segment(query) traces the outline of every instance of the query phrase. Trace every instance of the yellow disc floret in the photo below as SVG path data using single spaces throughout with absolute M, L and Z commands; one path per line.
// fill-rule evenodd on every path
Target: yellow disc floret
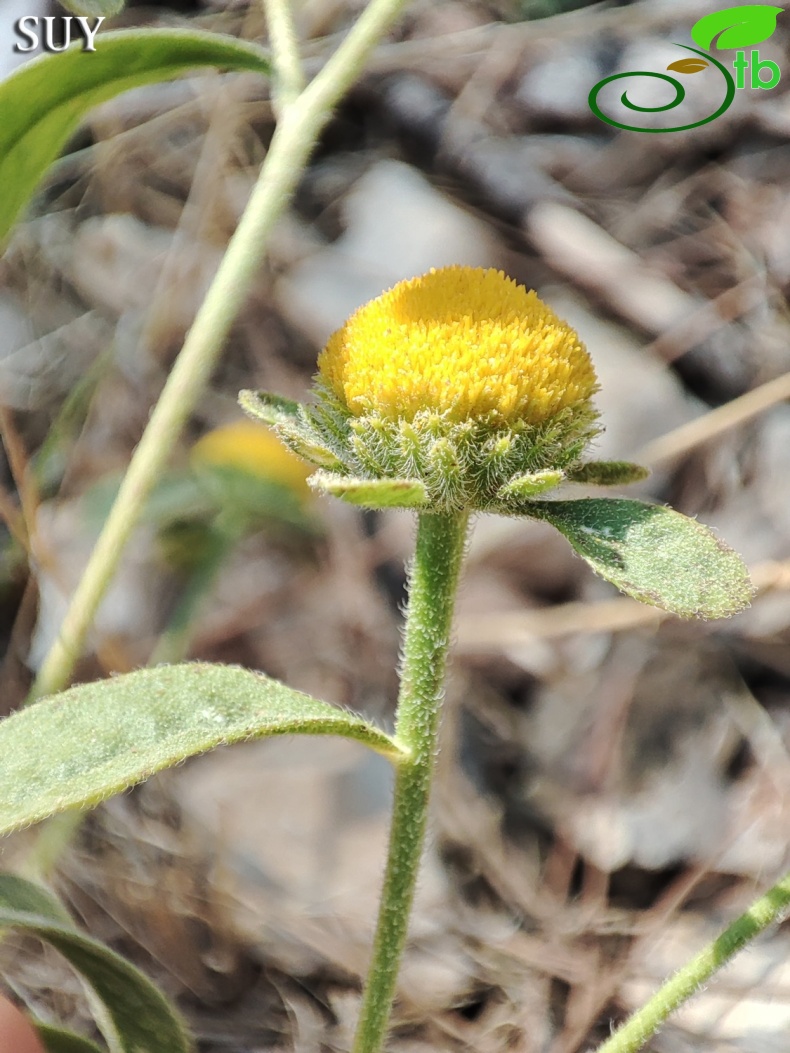
M 587 406 L 598 385 L 589 355 L 575 332 L 534 294 L 496 270 L 451 266 L 401 283 L 357 311 L 330 339 L 318 362 L 321 379 L 354 416 L 371 414 L 388 419 L 412 420 L 422 410 L 434 411 L 452 421 L 485 420 L 494 425 L 541 424 L 566 408 Z

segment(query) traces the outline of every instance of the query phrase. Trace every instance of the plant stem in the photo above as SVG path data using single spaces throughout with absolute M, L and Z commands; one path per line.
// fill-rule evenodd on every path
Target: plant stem
M 415 555 L 410 574 L 408 611 L 405 631 L 401 682 L 394 738 L 409 754 L 397 762 L 388 858 L 382 893 L 372 958 L 352 1053 L 380 1053 L 386 1036 L 423 845 L 447 655 L 456 590 L 465 541 L 468 515 L 420 514 Z
M 670 978 L 642 1008 L 635 1013 L 607 1040 L 599 1048 L 597 1053 L 637 1053 L 670 1015 L 700 989 L 702 985 L 746 944 L 790 911 L 790 873 L 759 899 L 714 941 Z
M 168 456 L 213 371 L 231 327 L 259 273 L 259 268 L 273 227 L 291 199 L 308 158 L 335 105 L 355 80 L 370 52 L 404 8 L 408 0 L 371 0 L 340 46 L 312 82 L 288 108 L 278 124 L 256 186 L 204 300 L 199 309 L 129 465 L 116 498 L 67 611 L 58 636 L 42 664 L 31 691 L 31 700 L 60 691 L 67 685 L 76 662 L 84 648 L 88 632 L 153 485 L 165 467 Z
M 272 56 L 277 80 L 273 92 L 278 114 L 284 111 L 298 96 L 305 86 L 305 81 L 294 23 L 291 0 L 264 0 L 264 4 L 272 50 Z

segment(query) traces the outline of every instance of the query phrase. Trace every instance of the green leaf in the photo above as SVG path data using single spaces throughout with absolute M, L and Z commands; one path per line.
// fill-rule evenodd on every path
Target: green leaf
M 73 927 L 72 919 L 61 902 L 42 886 L 12 873 L 0 872 L 0 909 L 9 909 L 28 914 L 34 914 L 58 924 Z
M 561 470 L 546 469 L 538 472 L 520 475 L 516 477 L 499 489 L 496 495 L 497 499 L 506 501 L 510 499 L 529 499 L 557 486 L 563 481 L 565 473 Z
M 163 472 L 140 512 L 141 520 L 160 528 L 185 520 L 207 519 L 218 511 L 216 503 L 201 484 L 195 473 L 183 471 Z M 111 509 L 118 492 L 122 478 L 122 473 L 114 473 L 101 478 L 82 494 L 80 501 L 80 509 L 88 526 L 97 532 L 101 529 Z
M 71 808 L 93 805 L 167 767 L 221 744 L 264 736 L 290 734 L 335 734 L 360 741 L 393 760 L 402 751 L 389 736 L 359 717 L 287 687 L 263 675 L 232 666 L 192 663 L 147 669 L 72 688 L 12 715 L 0 723 L 0 835 Z
M 130 88 L 165 80 L 200 66 L 268 73 L 270 66 L 263 52 L 256 46 L 230 37 L 188 30 L 146 29 L 103 34 L 96 38 L 96 51 L 87 55 L 78 46 L 56 55 L 46 55 L 26 63 L 0 84 L 0 244 L 5 239 L 19 213 L 26 206 L 37 185 L 85 114 L 93 107 Z
M 188 1053 L 192 1046 L 185 1026 L 177 1012 L 144 974 L 105 946 L 76 930 L 58 901 L 44 889 L 12 874 L 0 874 L 0 927 L 17 929 L 36 936 L 55 947 L 86 980 L 105 1007 L 124 1053 Z M 66 1045 L 67 1038 L 60 1032 L 60 1044 L 50 1047 L 59 1053 L 69 1050 L 79 1053 L 97 1049 L 94 1045 L 85 1043 Z M 36 903 L 40 909 L 29 910 L 30 903 Z
M 262 524 L 281 524 L 295 527 L 302 533 L 315 533 L 316 525 L 310 520 L 305 506 L 308 493 L 303 496 L 290 487 L 260 477 L 252 472 L 231 466 L 206 463 L 195 465 L 194 471 L 197 479 L 211 497 L 217 507 L 224 510 L 227 519 L 233 521 L 240 528 L 245 520 L 249 529 Z
M 80 1035 L 36 1021 L 33 1021 L 35 1027 L 47 1053 L 105 1053 L 102 1049 L 94 1042 Z
M 568 480 L 577 483 L 606 486 L 611 485 L 624 485 L 643 480 L 650 475 L 650 469 L 634 463 L 623 461 L 594 461 L 577 465 L 573 468 L 566 470 Z
M 657 606 L 683 617 L 717 618 L 731 615 L 749 605 L 753 590 L 747 570 L 740 557 L 703 525 L 671 509 L 636 501 L 615 499 L 583 499 L 578 501 L 534 502 L 525 507 L 524 513 L 553 524 L 598 574 L 641 602 Z
M 732 49 L 749 47 L 767 40 L 775 31 L 778 14 L 784 9 L 773 5 L 750 4 L 733 7 L 705 15 L 694 24 L 691 30 L 691 37 L 702 49 L 710 50 L 716 37 L 716 49 Z
M 308 484 L 313 488 L 340 498 L 352 504 L 375 509 L 390 508 L 407 508 L 418 507 L 425 504 L 427 500 L 426 488 L 421 481 L 409 479 L 362 479 L 331 474 L 324 472 L 318 472 L 308 478 Z

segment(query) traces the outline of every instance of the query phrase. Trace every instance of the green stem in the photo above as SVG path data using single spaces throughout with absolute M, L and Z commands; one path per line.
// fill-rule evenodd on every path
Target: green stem
M 409 600 L 395 738 L 410 753 L 397 762 L 389 851 L 370 969 L 352 1053 L 379 1053 L 385 1040 L 410 913 L 423 844 L 436 746 L 439 712 L 455 597 L 466 534 L 468 515 L 421 514 L 419 522 L 415 555 L 410 575 Z
M 278 114 L 284 111 L 298 96 L 304 88 L 305 81 L 294 23 L 291 0 L 263 0 L 265 8 L 276 78 L 276 83 L 273 92 Z
M 286 110 L 275 131 L 264 166 L 241 219 L 165 385 L 140 442 L 133 455 L 115 501 L 70 604 L 56 640 L 42 664 L 31 691 L 31 699 L 58 692 L 66 686 L 86 641 L 88 632 L 117 567 L 123 551 L 156 479 L 160 476 L 175 443 L 214 369 L 231 327 L 260 271 L 260 264 L 276 221 L 290 202 L 313 147 L 338 101 L 358 76 L 370 52 L 404 8 L 408 0 L 372 0 L 339 47 L 308 87 Z
M 759 899 L 714 941 L 670 978 L 644 1006 L 630 1017 L 614 1034 L 599 1047 L 597 1053 L 637 1053 L 673 1012 L 695 994 L 710 977 L 727 963 L 745 945 L 772 924 L 778 922 L 790 909 L 790 873 Z

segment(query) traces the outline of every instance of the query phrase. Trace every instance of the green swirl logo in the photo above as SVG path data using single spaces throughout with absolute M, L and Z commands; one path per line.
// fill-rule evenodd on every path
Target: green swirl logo
M 685 98 L 686 92 L 681 82 L 668 74 L 649 71 L 633 71 L 614 74 L 598 82 L 590 91 L 588 101 L 592 112 L 601 120 L 622 130 L 656 133 L 683 131 L 701 126 L 714 120 L 728 109 L 735 97 L 735 81 L 724 65 L 707 53 L 685 45 L 676 45 L 701 56 L 702 60 L 687 59 L 672 63 L 668 68 L 685 74 L 696 73 L 707 67 L 709 62 L 719 69 L 724 78 L 726 86 L 724 100 L 714 113 L 697 121 L 671 127 L 649 128 L 625 124 L 606 115 L 598 104 L 598 95 L 606 85 L 615 81 L 636 77 L 646 77 L 660 80 L 669 83 L 675 89 L 675 97 L 667 103 L 657 106 L 641 106 L 629 100 L 626 90 L 620 97 L 621 103 L 630 110 L 646 113 L 657 113 L 672 110 L 681 105 Z
M 592 111 L 601 121 L 623 130 L 653 133 L 663 133 L 689 130 L 711 122 L 724 113 L 732 103 L 737 89 L 746 87 L 745 71 L 750 69 L 750 88 L 768 90 L 778 83 L 781 75 L 778 65 L 770 59 L 761 60 L 758 50 L 752 50 L 747 58 L 744 50 L 738 50 L 733 65 L 736 75 L 735 80 L 727 68 L 707 51 L 680 44 L 683 49 L 698 57 L 686 57 L 671 63 L 666 70 L 685 75 L 701 72 L 712 64 L 724 76 L 725 92 L 723 101 L 713 114 L 696 121 L 671 127 L 651 128 L 624 123 L 606 115 L 599 106 L 598 97 L 603 87 L 615 81 L 636 77 L 656 79 L 670 84 L 674 90 L 674 98 L 667 103 L 657 106 L 641 106 L 631 101 L 625 91 L 620 98 L 621 104 L 629 110 L 644 113 L 659 113 L 673 110 L 684 102 L 686 92 L 682 82 L 667 74 L 649 71 L 634 71 L 614 74 L 598 82 L 590 91 L 588 101 Z M 690 36 L 700 48 L 744 49 L 767 40 L 775 31 L 777 17 L 784 9 L 775 5 L 754 4 L 737 6 L 705 15 L 694 24 Z M 762 75 L 767 72 L 768 80 Z

